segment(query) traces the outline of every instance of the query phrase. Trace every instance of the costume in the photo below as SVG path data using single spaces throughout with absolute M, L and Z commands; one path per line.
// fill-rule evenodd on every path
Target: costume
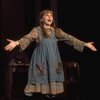
M 43 94 L 58 94 L 63 92 L 64 90 L 63 85 L 64 79 L 64 75 L 62 63 L 59 52 L 57 44 L 57 40 L 58 41 L 61 39 L 58 39 L 55 37 L 55 33 L 54 28 L 51 28 L 50 31 L 50 36 L 46 38 L 43 36 L 41 27 L 39 26 L 34 28 L 33 28 L 31 32 L 23 37 L 19 40 L 18 40 L 20 44 L 21 49 L 24 50 L 32 41 L 36 41 L 37 45 L 34 51 L 33 52 L 31 59 L 29 68 L 28 73 L 28 81 L 25 90 L 26 93 L 35 92 L 41 92 Z M 79 40 L 76 38 L 64 32 L 60 29 L 60 31 L 62 35 L 61 40 L 65 40 L 67 44 L 72 46 L 76 49 L 82 52 L 84 47 L 84 42 Z

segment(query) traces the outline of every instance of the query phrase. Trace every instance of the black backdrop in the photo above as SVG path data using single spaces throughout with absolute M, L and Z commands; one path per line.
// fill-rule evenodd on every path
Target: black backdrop
M 100 21 L 99 19 L 100 17 L 99 12 L 100 6 L 99 8 L 99 3 L 95 1 L 91 2 L 83 1 L 82 2 L 78 1 L 67 1 L 57 0 L 57 17 L 58 27 L 62 28 L 64 31 L 69 33 L 75 36 L 84 41 L 94 41 L 96 48 L 97 46 L 98 51 L 95 53 L 86 48 L 84 49 L 83 53 L 81 53 L 64 44 L 65 43 L 58 43 L 61 56 L 63 61 L 74 60 L 78 61 L 80 65 L 82 78 L 84 80 L 87 82 L 86 87 L 88 92 L 93 92 L 94 94 L 96 90 L 97 91 L 99 85 L 96 85 L 100 82 L 98 82 L 99 76 L 99 71 L 98 69 L 100 65 L 99 62 L 99 31 L 99 25 Z M 25 0 L 24 5 L 24 15 L 20 15 L 23 20 L 23 16 L 24 18 L 24 23 L 23 21 L 24 28 L 22 27 L 24 31 L 21 31 L 22 34 L 16 34 L 16 35 L 12 33 L 13 34 L 7 35 L 3 34 L 3 32 L 5 32 L 9 31 L 8 29 L 11 26 L 6 26 L 4 27 L 8 27 L 7 30 L 6 29 L 6 28 L 2 31 L 2 27 L 1 26 L 1 31 L 3 38 L 1 38 L 2 42 L 1 41 L 1 46 L 4 46 L 4 41 L 6 37 L 16 38 L 16 36 L 20 37 L 25 34 L 28 33 L 35 24 L 35 13 L 34 15 L 35 10 L 34 5 L 34 1 L 32 0 Z M 6 58 L 7 60 L 7 55 L 2 49 L 1 51 L 1 57 L 2 55 L 1 64 L 0 66 L 1 68 L 0 72 L 1 88 L 0 90 L 2 93 L 3 89 L 4 75 L 3 70 L 4 72 L 5 61 L 9 61 L 4 59 Z M 50 2 L 47 2 L 41 1 L 41 9 L 50 8 Z M 26 51 L 30 56 L 31 54 L 31 48 L 34 48 L 30 46 Z M 18 28 L 13 28 L 14 27 L 12 24 L 12 30 L 11 32 Z M 14 7 L 18 7 L 17 4 L 19 3 L 14 3 L 14 1 L 13 0 L 14 5 L 17 5 Z M 1 9 L 2 12 L 6 10 L 5 9 Z M 8 9 L 10 9 L 11 8 L 7 8 L 7 5 L 4 6 Z M 16 24 L 20 24 L 21 23 L 20 21 Z M 21 28 L 20 26 L 19 31 L 20 33 Z M 10 2 L 8 4 L 12 6 Z M 18 1 L 20 4 L 20 0 Z M 19 10 L 17 11 L 21 13 Z M 38 7 L 38 6 L 39 5 L 35 6 Z M 12 15 L 14 16 L 13 13 Z M 18 18 L 17 16 L 16 18 Z M 11 1 L 12 3 L 12 0 Z M 13 12 L 13 9 L 12 10 Z M 1 66 L 2 65 L 4 66 Z

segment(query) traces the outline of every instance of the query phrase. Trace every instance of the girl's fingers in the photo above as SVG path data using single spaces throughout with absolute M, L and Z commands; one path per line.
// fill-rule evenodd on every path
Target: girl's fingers
M 7 41 L 11 42 L 13 40 L 7 39 Z

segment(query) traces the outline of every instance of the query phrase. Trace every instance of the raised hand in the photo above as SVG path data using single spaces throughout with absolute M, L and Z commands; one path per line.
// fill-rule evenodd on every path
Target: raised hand
M 7 41 L 10 43 L 3 48 L 7 51 L 10 51 L 14 49 L 18 44 L 18 41 L 14 41 L 14 40 L 7 39 Z
M 96 47 L 92 44 L 94 44 L 94 42 L 89 42 L 85 43 L 85 46 L 92 50 L 93 51 L 97 51 Z

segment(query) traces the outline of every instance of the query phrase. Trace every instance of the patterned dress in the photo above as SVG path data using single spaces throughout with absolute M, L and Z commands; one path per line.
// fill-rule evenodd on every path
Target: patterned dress
M 19 40 L 20 45 L 23 51 L 33 40 L 38 41 L 37 44 L 37 45 L 32 55 L 28 72 L 28 80 L 27 84 L 25 88 L 25 93 L 41 92 L 43 94 L 58 94 L 63 92 L 64 90 L 63 84 L 64 80 L 64 75 L 63 68 L 59 52 L 57 44 L 57 40 L 55 36 L 54 30 L 52 28 L 51 31 L 50 36 L 46 38 L 42 35 L 42 30 L 40 26 L 35 28 L 34 28 L 30 33 Z M 62 35 L 62 39 L 66 40 L 66 41 L 69 45 L 73 45 L 76 50 L 82 51 L 84 46 L 84 42 L 79 40 L 74 37 L 67 34 L 62 31 L 61 30 Z

